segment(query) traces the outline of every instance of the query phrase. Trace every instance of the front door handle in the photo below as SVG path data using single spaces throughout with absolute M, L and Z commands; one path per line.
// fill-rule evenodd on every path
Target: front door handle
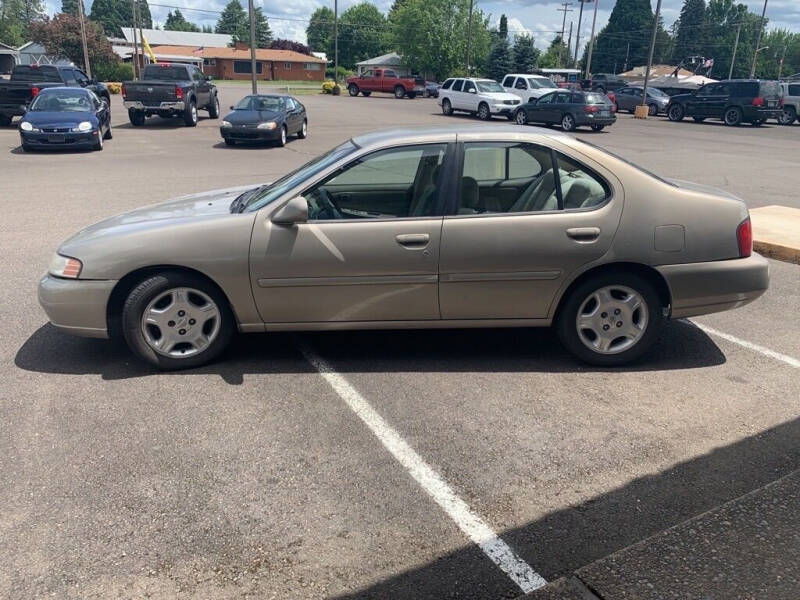
M 395 237 L 397 243 L 408 248 L 425 248 L 428 244 L 430 240 L 429 234 L 400 234 Z
M 601 232 L 600 227 L 581 227 L 577 228 L 570 228 L 566 230 L 567 236 L 580 242 L 590 242 L 596 240 L 599 236 Z

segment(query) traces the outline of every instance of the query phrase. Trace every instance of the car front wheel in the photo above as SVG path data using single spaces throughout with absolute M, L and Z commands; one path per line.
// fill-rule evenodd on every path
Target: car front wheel
M 791 125 L 797 118 L 796 108 L 790 106 L 785 108 L 779 117 L 778 122 L 782 125 Z
M 348 87 L 348 91 L 349 95 L 353 97 L 357 96 L 359 92 L 359 87 L 354 84 L 350 84 Z
M 562 129 L 567 132 L 571 132 L 575 129 L 576 125 L 574 117 L 570 114 L 565 114 L 562 118 L 561 123 Z
M 525 125 L 528 123 L 527 114 L 525 110 L 519 109 L 515 114 L 515 122 L 519 125 Z
M 566 348 L 575 356 L 585 362 L 600 366 L 616 366 L 636 360 L 646 353 L 657 339 L 663 323 L 662 304 L 655 288 L 647 279 L 635 274 L 615 273 L 611 272 L 589 278 L 575 287 L 561 308 L 556 324 L 559 337 Z
M 481 103 L 478 108 L 478 112 L 477 113 L 478 117 L 482 120 L 489 120 L 491 117 L 491 113 L 489 107 L 486 103 Z
M 138 357 L 160 368 L 167 369 L 178 369 L 195 367 L 206 363 L 217 357 L 229 343 L 234 331 L 233 316 L 223 295 L 216 287 L 200 277 L 177 271 L 166 271 L 141 281 L 129 294 L 124 304 L 122 314 L 123 335 L 128 345 Z
M 394 94 L 395 98 L 400 99 L 404 98 L 406 94 L 406 93 L 405 89 L 401 86 L 399 85 L 394 87 Z
M 442 111 L 444 115 L 448 115 L 448 116 L 453 114 L 453 111 L 451 103 L 446 97 L 442 102 Z

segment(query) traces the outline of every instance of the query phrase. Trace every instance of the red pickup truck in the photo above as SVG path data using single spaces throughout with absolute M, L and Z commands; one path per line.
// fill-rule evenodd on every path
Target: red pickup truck
M 405 77 L 399 77 L 393 69 L 375 69 L 366 71 L 359 76 L 347 78 L 347 86 L 350 96 L 356 96 L 360 93 L 364 96 L 368 96 L 373 92 L 380 92 L 393 93 L 396 98 L 400 99 L 406 96 L 413 98 L 418 94 L 422 94 L 425 89 L 425 80 L 421 78 Z

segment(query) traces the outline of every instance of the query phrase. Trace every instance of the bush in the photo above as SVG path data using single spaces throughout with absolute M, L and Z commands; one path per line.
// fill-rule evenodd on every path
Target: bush
M 99 81 L 119 82 L 133 79 L 133 65 L 129 63 L 117 62 L 118 63 L 108 62 L 106 63 L 99 63 L 92 66 L 92 75 Z
M 108 90 L 110 94 L 119 94 L 121 91 L 121 83 L 117 82 L 106 82 L 106 87 Z
M 353 75 L 354 75 L 354 72 L 342 66 L 338 66 L 338 78 L 334 78 L 334 68 L 330 67 L 326 69 L 326 76 L 330 79 L 336 79 L 340 81 L 344 80 Z
M 323 93 L 328 94 L 332 94 L 333 90 L 336 85 L 336 83 L 332 80 L 327 80 L 322 83 L 322 89 Z

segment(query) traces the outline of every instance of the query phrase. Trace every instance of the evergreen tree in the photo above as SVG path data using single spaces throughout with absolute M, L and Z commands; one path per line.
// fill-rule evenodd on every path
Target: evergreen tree
M 598 35 L 594 52 L 592 70 L 598 72 L 620 72 L 626 65 L 628 69 L 645 64 L 648 60 L 650 36 L 648 32 L 652 31 L 654 15 L 650 5 L 650 0 L 617 0 L 606 25 Z M 627 64 L 625 59 L 628 55 Z
M 505 14 L 501 14 L 498 30 L 498 34 L 500 38 L 507 39 L 508 37 L 508 25 L 507 18 Z
M 137 0 L 138 18 L 143 29 L 152 29 L 152 17 L 147 0 Z M 130 0 L 116 0 L 117 2 L 130 5 Z M 129 13 L 130 9 L 128 9 Z
M 513 71 L 519 73 L 532 73 L 538 66 L 539 56 L 540 52 L 535 46 L 533 37 L 527 34 L 521 34 L 516 37 L 513 49 Z
M 255 32 L 256 48 L 269 48 L 272 40 L 272 33 L 266 16 L 265 16 L 261 7 L 257 7 L 254 12 L 255 24 Z M 249 18 L 246 23 L 246 27 L 247 31 L 246 36 L 246 40 L 249 44 Z
M 562 63 L 568 55 L 568 49 L 566 43 L 564 43 L 560 35 L 556 35 L 545 53 L 541 57 L 539 61 L 539 66 L 543 68 L 555 68 L 559 66 L 559 57 Z
M 33 22 L 41 19 L 46 15 L 43 0 L 17 0 L 19 14 L 18 15 L 21 24 L 26 28 Z M 4 4 L 9 0 L 5 0 Z
M 215 33 L 227 34 L 233 36 L 234 41 L 249 41 L 249 25 L 248 18 L 239 0 L 230 0 L 223 10 L 217 22 L 215 29 Z
M 705 0 L 685 0 L 677 24 L 677 32 L 675 40 L 674 59 L 679 62 L 689 56 L 702 55 L 706 44 L 705 38 L 706 8 Z
M 315 10 L 311 16 L 306 31 L 308 44 L 314 51 L 327 53 L 329 59 L 333 59 L 333 29 L 334 13 L 330 8 L 323 6 Z M 396 0 L 395 4 L 400 0 Z
M 494 36 L 494 42 L 491 49 L 486 67 L 487 75 L 491 78 L 501 82 L 504 76 L 511 71 L 512 65 L 512 54 L 508 39 L 508 28 L 506 15 L 502 14 L 500 18 L 498 29 Z
M 202 25 L 202 32 L 205 33 L 214 33 L 214 30 L 213 26 L 209 25 Z
M 101 25 L 106 35 L 110 36 L 121 37 L 122 33 L 119 26 L 129 26 L 124 20 L 124 15 L 121 16 L 118 5 L 118 0 L 94 0 L 92 4 L 91 11 L 88 17 L 93 21 Z
M 186 20 L 179 9 L 175 9 L 174 13 L 170 11 L 167 16 L 164 26 L 164 30 L 180 31 L 199 32 L 200 28 L 196 25 Z M 100 0 L 95 0 L 96 2 Z
M 76 15 L 79 13 L 79 4 L 78 0 L 62 0 L 61 9 L 61 13 L 65 14 L 69 14 Z

